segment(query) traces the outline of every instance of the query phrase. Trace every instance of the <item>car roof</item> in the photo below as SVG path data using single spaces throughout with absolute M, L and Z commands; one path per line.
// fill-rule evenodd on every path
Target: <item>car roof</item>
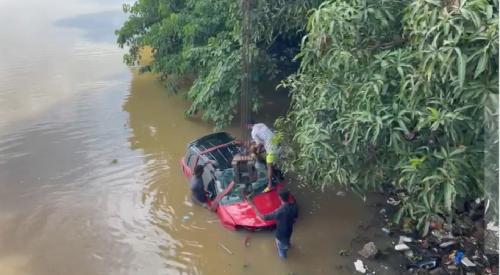
M 226 169 L 231 168 L 231 163 L 233 156 L 241 152 L 242 148 L 240 144 L 236 142 L 235 138 L 229 134 L 225 132 L 218 132 L 204 136 L 189 143 L 188 147 L 192 152 L 196 154 L 201 155 L 211 160 L 216 161 L 218 165 L 217 168 L 220 169 Z

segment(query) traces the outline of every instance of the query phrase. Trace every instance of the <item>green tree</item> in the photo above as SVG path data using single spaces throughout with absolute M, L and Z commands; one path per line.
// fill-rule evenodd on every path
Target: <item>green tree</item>
M 484 152 L 490 148 L 485 142 L 485 130 L 496 129 L 498 97 L 498 0 L 417 0 L 413 1 L 357 0 L 338 0 L 325 2 L 311 14 L 299 56 L 301 63 L 299 72 L 288 78 L 283 85 L 291 90 L 292 102 L 288 115 L 277 123 L 284 137 L 286 162 L 282 163 L 286 169 L 306 176 L 309 183 L 324 186 L 339 184 L 359 192 L 379 188 L 384 184 L 390 184 L 405 191 L 400 209 L 395 218 L 397 222 L 402 215 L 418 221 L 418 228 L 426 235 L 430 219 L 437 214 L 452 219 L 452 208 L 457 198 L 472 198 L 483 196 L 484 180 Z
M 193 102 L 186 114 L 190 116 L 202 111 L 204 120 L 214 121 L 218 128 L 227 125 L 233 118 L 237 111 L 240 94 L 241 67 L 240 63 L 241 31 L 241 14 L 239 1 L 221 0 L 140 0 L 132 5 L 124 5 L 124 11 L 129 14 L 129 18 L 117 32 L 119 46 L 128 46 L 129 52 L 124 59 L 130 65 L 137 64 L 140 58 L 140 49 L 146 46 L 153 48 L 153 62 L 142 70 L 158 73 L 161 79 L 168 85 L 170 90 L 175 91 L 178 80 L 186 75 L 194 76 L 194 82 L 186 96 Z M 251 32 L 252 80 L 254 88 L 262 80 L 280 79 L 296 70 L 298 65 L 293 59 L 299 49 L 300 42 L 307 19 L 307 13 L 310 9 L 319 5 L 320 0 L 278 0 L 274 1 L 252 0 Z M 254 111 L 259 107 L 256 96 L 252 104 Z

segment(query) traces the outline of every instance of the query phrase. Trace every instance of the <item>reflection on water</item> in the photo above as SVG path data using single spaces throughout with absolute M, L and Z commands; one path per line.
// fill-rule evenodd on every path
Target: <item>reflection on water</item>
M 188 141 L 210 132 L 213 127 L 196 119 L 185 119 L 184 111 L 188 104 L 181 96 L 169 95 L 151 74 L 139 75 L 122 64 L 122 53 L 110 39 L 119 15 L 109 10 L 119 10 L 120 1 L 53 1 L 33 1 L 14 1 L 8 5 L 0 2 L 0 36 L 9 41 L 0 45 L 0 184 L 0 274 L 222 274 L 352 274 L 352 257 L 338 257 L 338 250 L 351 248 L 351 240 L 359 231 L 358 222 L 374 215 L 364 209 L 361 200 L 351 197 L 340 198 L 328 193 L 318 193 L 292 186 L 300 204 L 301 212 L 288 262 L 277 259 L 272 232 L 230 232 L 222 227 L 214 214 L 191 204 L 189 200 L 187 182 L 182 176 L 178 163 Z M 268 120 L 277 114 L 273 112 L 261 115 Z M 237 135 L 238 130 L 233 126 L 229 131 Z M 246 237 L 250 238 L 250 247 L 245 246 Z M 229 248 L 233 254 L 228 254 L 221 246 Z M 31 18 L 14 16 L 22 13 Z M 266 110 L 277 108 L 271 105 Z

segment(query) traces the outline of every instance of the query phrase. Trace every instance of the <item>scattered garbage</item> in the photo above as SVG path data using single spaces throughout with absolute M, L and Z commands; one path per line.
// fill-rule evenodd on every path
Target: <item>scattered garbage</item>
M 375 257 L 378 253 L 378 249 L 373 242 L 368 242 L 370 243 L 366 243 L 360 251 L 357 253 L 365 258 L 368 259 L 376 258 Z
M 491 231 L 498 232 L 499 230 L 499 226 L 497 225 L 495 225 L 495 223 L 491 221 L 491 222 L 488 223 L 486 227 L 486 229 Z
M 393 199 L 395 198 L 390 197 L 387 201 L 387 205 L 388 204 L 395 206 L 399 205 L 401 201 L 399 200 Z
M 461 260 L 461 263 L 467 267 L 474 267 L 477 265 L 474 263 L 469 259 L 467 257 L 463 257 Z
M 463 208 L 457 207 L 452 218 L 436 215 L 425 221 L 428 226 L 426 234 L 422 236 L 418 235 L 416 222 L 412 219 L 403 217 L 398 224 L 388 223 L 380 229 L 387 235 L 398 234 L 393 241 L 394 253 L 401 253 L 407 260 L 406 268 L 412 273 L 427 270 L 428 274 L 463 274 L 467 275 L 478 274 L 498 274 L 498 237 L 499 227 L 497 222 L 488 222 L 484 216 L 487 200 L 480 199 L 464 202 Z M 400 205 L 403 197 L 397 191 L 388 193 L 386 200 L 388 205 L 396 206 Z M 379 213 L 385 217 L 388 213 L 392 213 L 392 207 L 388 206 L 380 208 Z M 368 255 L 361 255 L 366 251 L 360 250 L 359 254 L 364 257 Z M 384 249 L 384 254 L 390 252 Z M 364 267 L 361 262 L 359 267 Z
M 346 193 L 342 191 L 338 191 L 336 194 L 337 196 L 342 197 L 346 196 Z
M 183 216 L 182 221 L 183 219 L 183 222 L 189 221 L 188 220 L 192 217 L 188 215 L 184 215 L 186 216 Z
M 409 250 L 410 248 L 409 246 L 403 243 L 401 243 L 395 246 L 395 248 L 396 251 L 402 251 Z
M 350 256 L 351 252 L 350 254 L 350 251 L 346 250 L 342 250 L 344 249 L 341 250 L 337 253 L 341 256 Z
M 439 247 L 442 248 L 446 248 L 451 246 L 457 243 L 455 242 L 457 241 L 452 240 L 452 241 L 445 242 L 440 244 Z
M 461 251 L 457 251 L 455 254 L 454 261 L 455 265 L 458 265 L 460 263 L 464 256 L 464 253 Z
M 405 256 L 409 259 L 413 259 L 415 256 L 412 250 L 406 250 L 404 253 Z
M 402 235 L 400 236 L 399 237 L 399 244 L 413 242 L 413 239 L 411 237 L 407 237 L 407 236 Z
M 439 264 L 439 259 L 437 258 L 427 258 L 429 259 L 424 259 L 418 262 L 414 265 L 411 266 L 414 268 L 429 270 L 436 268 Z
M 357 271 L 364 274 L 364 273 L 368 272 L 367 271 L 363 263 L 360 259 L 356 259 L 358 260 L 354 262 L 354 264 L 356 271 Z

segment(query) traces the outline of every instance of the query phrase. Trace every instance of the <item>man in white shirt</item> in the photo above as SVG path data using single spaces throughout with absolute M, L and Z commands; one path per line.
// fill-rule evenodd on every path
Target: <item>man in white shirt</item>
M 266 162 L 268 174 L 268 185 L 264 192 L 266 192 L 272 189 L 272 179 L 273 171 L 272 167 L 275 161 L 276 155 L 276 146 L 273 142 L 274 134 L 265 124 L 261 123 L 256 123 L 252 118 L 247 122 L 247 126 L 251 131 L 251 136 L 256 145 L 261 148 L 264 147 L 266 151 Z

